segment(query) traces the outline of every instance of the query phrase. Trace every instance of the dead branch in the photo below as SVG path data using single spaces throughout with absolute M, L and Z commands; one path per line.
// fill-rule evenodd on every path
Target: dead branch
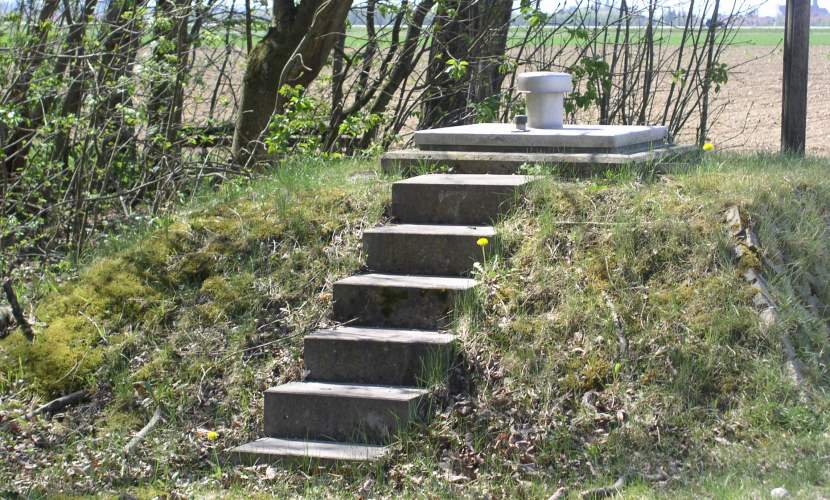
M 778 308 L 767 282 L 763 276 L 762 271 L 755 266 L 747 269 L 743 275 L 745 279 L 756 291 L 754 302 L 759 309 L 760 327 L 765 332 L 770 330 L 778 321 Z M 763 259 L 757 258 L 760 254 L 760 243 L 758 237 L 741 216 L 740 210 L 737 206 L 733 205 L 726 209 L 725 219 L 731 233 L 736 242 L 734 253 L 739 260 L 749 255 L 756 256 L 755 262 L 763 262 Z M 795 386 L 800 392 L 803 399 L 808 399 L 803 365 L 797 356 L 789 332 L 785 329 L 781 329 L 780 338 L 789 374 Z M 745 260 L 751 262 L 750 258 Z
M 11 331 L 11 327 L 13 319 L 13 312 L 11 307 L 7 306 L 2 306 L 4 307 L 0 307 L 0 339 L 6 338 Z
M 609 294 L 603 291 L 602 295 L 610 311 L 613 325 L 618 341 L 619 357 L 622 358 L 627 355 L 628 347 L 628 343 L 624 331 L 623 326 L 618 314 L 615 306 Z
M 155 428 L 162 419 L 161 407 L 159 405 L 155 411 L 149 422 L 132 438 L 124 448 L 124 452 L 125 456 L 129 456 L 137 445 Z
M 549 497 L 548 500 L 561 500 L 561 499 L 566 497 L 567 493 L 567 489 L 564 487 L 559 487 L 554 493 L 554 494 Z
M 580 493 L 580 498 L 585 499 L 597 499 L 615 495 L 625 486 L 625 476 L 620 476 L 614 484 L 610 486 L 591 489 Z
M 89 395 L 87 391 L 83 390 L 77 391 L 53 400 L 39 407 L 30 413 L 28 417 L 30 419 L 39 414 L 53 414 L 73 404 L 87 399 Z
M 20 306 L 13 288 L 11 279 L 9 279 L 4 282 L 3 287 L 6 296 L 11 308 L 14 318 L 29 342 L 33 341 L 34 334 L 30 324 L 29 324 L 24 315 Z

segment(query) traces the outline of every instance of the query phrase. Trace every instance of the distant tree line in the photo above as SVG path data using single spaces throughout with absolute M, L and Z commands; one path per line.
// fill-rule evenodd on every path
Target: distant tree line
M 0 17 L 0 193 L 0 274 L 6 274 L 17 258 L 77 256 L 103 227 L 158 213 L 222 179 L 278 164 L 279 159 L 294 153 L 327 157 L 370 153 L 407 142 L 411 129 L 486 121 L 507 121 L 524 108 L 515 90 L 516 74 L 528 70 L 558 70 L 572 73 L 577 86 L 566 102 L 570 118 L 587 117 L 602 123 L 658 123 L 667 125 L 672 135 L 693 126 L 699 141 L 705 140 L 708 124 L 717 113 L 714 98 L 730 72 L 722 57 L 740 23 L 740 12 L 715 0 L 692 0 L 685 12 L 664 20 L 664 6 L 656 0 L 634 6 L 623 0 L 609 4 L 587 1 L 556 12 L 542 12 L 539 0 L 490 0 L 273 0 L 266 10 L 248 0 L 23 0 Z

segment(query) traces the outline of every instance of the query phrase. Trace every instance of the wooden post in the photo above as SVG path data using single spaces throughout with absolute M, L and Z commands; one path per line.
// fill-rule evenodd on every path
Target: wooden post
M 809 0 L 787 0 L 786 11 L 784 49 L 781 148 L 781 152 L 803 155 L 805 151 L 809 44 L 810 14 L 811 5 Z

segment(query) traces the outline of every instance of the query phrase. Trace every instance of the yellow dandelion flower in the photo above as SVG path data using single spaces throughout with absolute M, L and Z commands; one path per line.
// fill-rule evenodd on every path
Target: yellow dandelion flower
M 702 146 L 703 151 L 710 152 L 714 150 L 715 148 L 713 144 L 707 142 Z
M 487 246 L 489 244 L 489 240 L 485 237 L 481 237 L 483 238 L 479 238 L 476 243 L 478 246 L 483 247 Z
M 208 431 L 206 434 L 207 439 L 210 441 L 215 441 L 217 440 L 219 436 L 217 432 L 215 431 Z

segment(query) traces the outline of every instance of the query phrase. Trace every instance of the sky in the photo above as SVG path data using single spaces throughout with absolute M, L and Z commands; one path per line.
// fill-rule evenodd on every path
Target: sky
M 737 2 L 739 5 L 743 3 L 748 7 L 757 7 L 761 16 L 775 17 L 778 12 L 778 6 L 784 4 L 786 0 L 722 0 L 721 5 L 726 9 L 730 9 Z M 566 0 L 542 0 L 542 10 L 549 12 L 554 9 L 559 5 L 572 3 Z M 675 9 L 684 7 L 688 5 L 688 1 L 668 1 L 664 3 L 668 6 L 673 6 Z M 830 0 L 818 0 L 819 6 L 830 9 Z M 637 2 L 628 2 L 632 4 Z M 811 4 L 814 1 L 810 0 Z

